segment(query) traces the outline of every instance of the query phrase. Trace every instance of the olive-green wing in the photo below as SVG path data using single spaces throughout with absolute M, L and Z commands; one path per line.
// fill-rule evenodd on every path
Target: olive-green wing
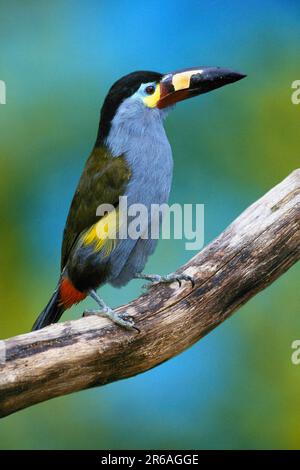
M 101 204 L 107 203 L 117 207 L 120 195 L 124 195 L 125 189 L 130 177 L 130 171 L 123 156 L 116 157 L 112 157 L 109 151 L 106 147 L 102 146 L 94 149 L 92 153 L 87 161 L 72 201 L 64 231 L 61 256 L 61 270 L 65 267 L 71 250 L 75 242 L 81 233 L 100 220 L 96 213 L 97 207 Z

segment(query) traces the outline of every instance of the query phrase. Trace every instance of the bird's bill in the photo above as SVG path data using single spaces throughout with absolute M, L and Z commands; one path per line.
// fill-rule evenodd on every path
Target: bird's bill
M 181 70 L 164 75 L 160 83 L 160 96 L 156 106 L 160 109 L 170 106 L 182 100 L 203 94 L 228 84 L 233 83 L 246 77 L 246 75 L 229 69 L 218 67 L 198 67 Z

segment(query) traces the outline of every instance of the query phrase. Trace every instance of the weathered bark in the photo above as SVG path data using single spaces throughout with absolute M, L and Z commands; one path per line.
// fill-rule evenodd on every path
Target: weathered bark
M 117 310 L 131 314 L 140 329 L 140 333 L 126 331 L 112 324 L 109 320 L 99 317 L 89 317 L 50 326 L 42 330 L 8 339 L 0 344 L 7 357 L 0 366 L 0 416 L 5 416 L 18 410 L 51 398 L 135 375 L 149 369 L 174 356 L 193 344 L 227 318 L 245 302 L 276 279 L 300 258 L 300 170 L 296 170 L 282 182 L 246 210 L 216 239 L 178 271 L 194 276 L 196 284 L 193 290 L 188 282 L 180 288 L 176 284 L 154 287 L 147 293 Z

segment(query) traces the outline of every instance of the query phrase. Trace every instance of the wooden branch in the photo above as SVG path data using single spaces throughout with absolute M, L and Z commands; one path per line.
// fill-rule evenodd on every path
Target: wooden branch
M 4 416 L 39 402 L 79 390 L 104 384 L 141 373 L 174 356 L 193 344 L 231 315 L 235 310 L 281 275 L 300 258 L 300 170 L 296 170 L 282 182 L 253 204 L 216 239 L 178 271 L 195 276 L 196 285 L 193 290 L 188 282 L 180 288 L 176 285 L 154 287 L 146 294 L 118 309 L 133 316 L 141 332 L 128 332 L 100 317 L 89 317 L 50 326 L 42 330 L 22 335 L 0 342 L 0 416 Z M 1 365 L 1 351 L 7 355 Z

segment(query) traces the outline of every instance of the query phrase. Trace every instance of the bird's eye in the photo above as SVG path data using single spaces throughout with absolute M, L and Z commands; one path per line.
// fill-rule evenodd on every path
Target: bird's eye
M 155 91 L 155 86 L 151 85 L 149 85 L 145 88 L 145 92 L 149 95 L 152 95 Z

